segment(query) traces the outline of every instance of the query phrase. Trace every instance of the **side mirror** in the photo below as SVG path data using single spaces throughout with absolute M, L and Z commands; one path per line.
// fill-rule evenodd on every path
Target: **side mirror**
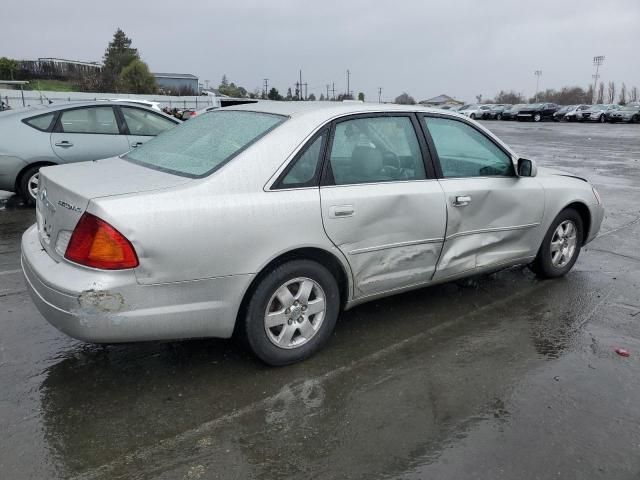
M 531 160 L 523 158 L 519 158 L 517 164 L 517 168 L 518 176 L 523 177 L 535 177 L 537 174 L 537 168 L 535 162 Z

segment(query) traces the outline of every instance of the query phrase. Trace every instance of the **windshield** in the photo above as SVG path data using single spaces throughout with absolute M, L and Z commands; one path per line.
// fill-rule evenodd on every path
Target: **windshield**
M 244 111 L 230 111 L 218 110 L 195 117 L 179 127 L 173 128 L 126 154 L 123 158 L 149 167 L 188 177 L 200 177 L 208 175 L 246 148 L 252 143 L 282 123 L 287 117 L 272 114 Z
M 606 106 L 601 104 L 596 104 L 591 107 L 592 110 L 601 110 L 606 108 Z

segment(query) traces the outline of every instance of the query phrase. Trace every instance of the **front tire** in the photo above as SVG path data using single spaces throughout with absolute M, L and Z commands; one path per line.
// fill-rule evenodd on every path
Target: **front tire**
M 533 117 L 533 121 L 535 122 L 539 122 L 543 119 L 542 118 L 540 114 L 534 114 Z
M 604 115 L 601 115 L 598 120 L 601 123 L 605 123 L 606 121 L 606 119 Z
M 18 187 L 18 193 L 27 205 L 32 206 L 36 203 L 38 193 L 39 173 L 40 166 L 31 166 L 22 175 Z
M 556 278 L 564 275 L 569 272 L 575 263 L 580 253 L 583 238 L 583 220 L 576 210 L 569 208 L 564 210 L 559 214 L 551 225 L 544 238 L 537 255 L 531 267 L 539 278 Z
M 476 119 L 476 115 L 473 113 L 471 113 L 470 116 L 470 118 L 474 120 Z
M 334 329 L 340 308 L 340 296 L 337 281 L 330 271 L 318 263 L 310 260 L 293 260 L 278 266 L 265 275 L 255 289 L 249 301 L 243 326 L 246 339 L 250 349 L 261 360 L 271 366 L 282 366 L 298 362 L 311 356 L 324 346 Z

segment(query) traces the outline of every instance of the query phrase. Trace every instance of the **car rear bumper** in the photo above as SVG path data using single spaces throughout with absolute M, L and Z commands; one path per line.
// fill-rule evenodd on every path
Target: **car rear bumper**
M 238 310 L 244 293 L 253 279 L 253 275 L 238 275 L 193 281 L 148 285 L 139 285 L 132 270 L 110 272 L 81 267 L 65 262 L 56 262 L 41 248 L 35 224 L 25 232 L 22 239 L 22 267 L 28 290 L 38 309 L 49 323 L 68 335 L 84 341 L 96 343 L 110 343 L 207 337 L 230 337 L 233 331 Z

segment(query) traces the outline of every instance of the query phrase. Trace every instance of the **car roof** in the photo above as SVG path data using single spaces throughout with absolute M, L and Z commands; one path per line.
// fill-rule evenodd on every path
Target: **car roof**
M 96 101 L 83 101 L 61 102 L 52 103 L 52 104 L 35 105 L 3 111 L 1 118 L 7 118 L 9 113 L 12 117 L 25 118 L 36 115 L 45 114 L 49 112 L 53 112 L 71 107 L 76 108 L 91 106 L 118 106 L 129 105 L 129 106 L 152 110 L 150 106 L 135 102 L 116 101 L 106 100 L 98 100 Z

